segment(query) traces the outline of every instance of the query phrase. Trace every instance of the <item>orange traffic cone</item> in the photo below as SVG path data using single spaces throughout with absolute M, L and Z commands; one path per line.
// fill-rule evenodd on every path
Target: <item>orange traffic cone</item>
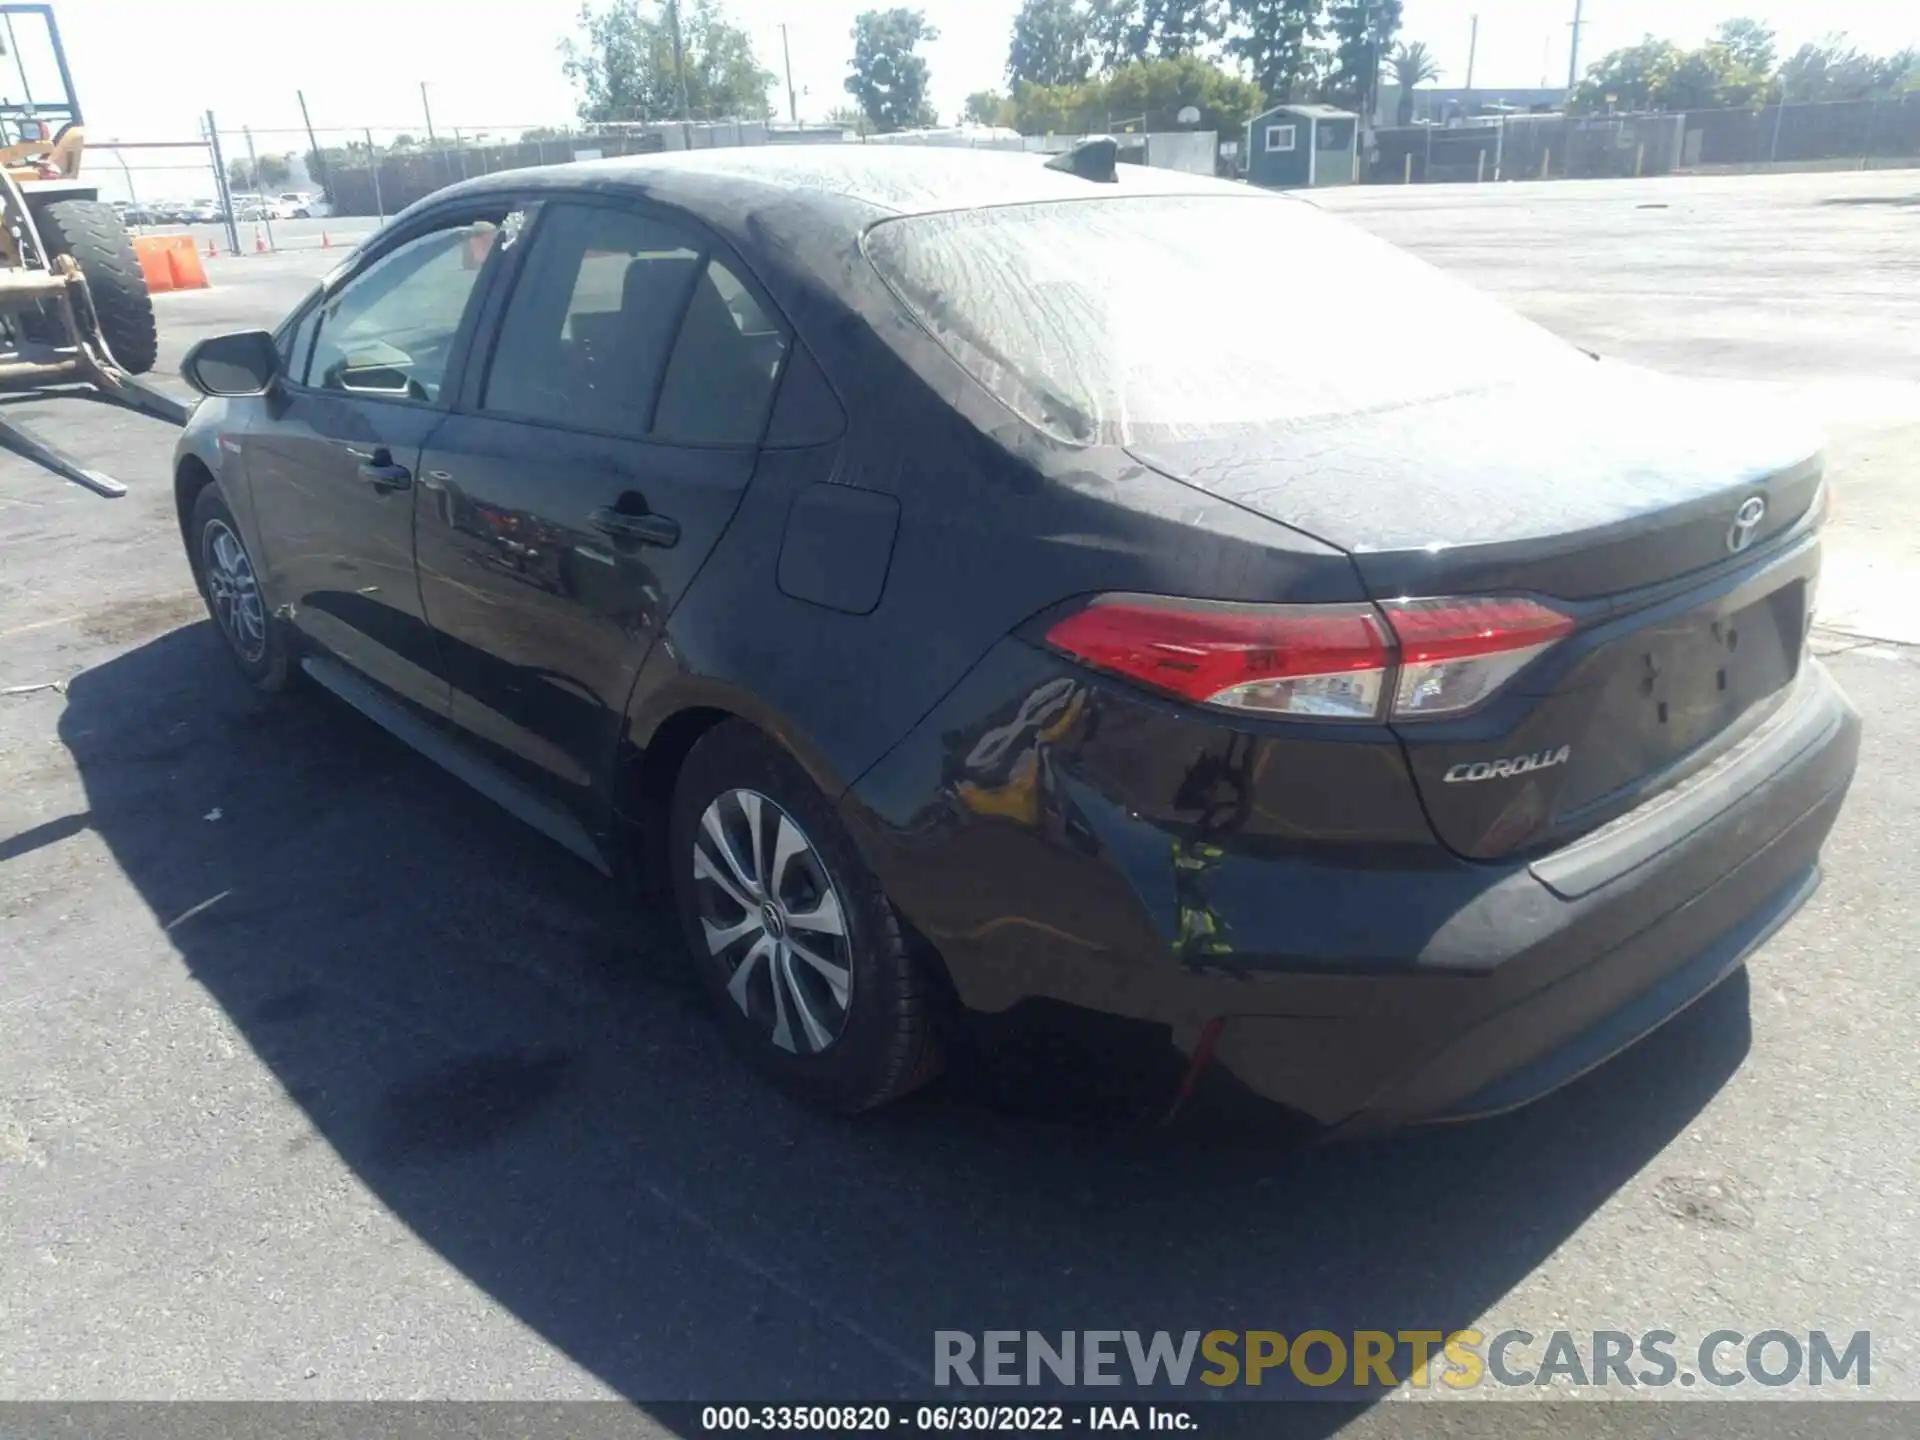
M 331 248 L 331 242 L 328 233 L 323 229 L 320 249 L 326 249 Z
M 254 248 L 257 253 L 267 253 L 268 246 L 261 226 L 256 221 L 254 236 Z
M 210 238 L 207 245 L 206 254 L 207 258 L 217 258 L 218 253 L 216 243 L 214 239 Z

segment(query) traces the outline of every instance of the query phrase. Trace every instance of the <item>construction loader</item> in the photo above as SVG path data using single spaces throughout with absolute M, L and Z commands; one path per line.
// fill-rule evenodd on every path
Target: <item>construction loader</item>
M 52 8 L 45 4 L 0 4 L 0 388 L 46 387 L 72 383 L 91 385 L 110 399 L 177 424 L 184 423 L 190 407 L 134 379 L 156 363 L 157 334 L 152 301 L 129 235 L 119 215 L 83 177 L 84 125 Z M 0 443 L 108 498 L 125 494 L 125 487 L 7 419 L 0 406 Z M 60 94 L 47 97 L 49 77 L 41 65 L 41 96 L 35 97 L 28 57 L 41 58 L 36 42 L 43 35 Z

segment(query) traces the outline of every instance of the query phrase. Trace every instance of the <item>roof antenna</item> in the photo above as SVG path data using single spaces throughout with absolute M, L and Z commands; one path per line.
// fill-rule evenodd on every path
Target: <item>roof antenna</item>
M 1067 173 L 1086 180 L 1104 183 L 1118 183 L 1117 165 L 1118 143 L 1111 137 L 1098 137 L 1084 140 L 1046 162 L 1046 168 Z

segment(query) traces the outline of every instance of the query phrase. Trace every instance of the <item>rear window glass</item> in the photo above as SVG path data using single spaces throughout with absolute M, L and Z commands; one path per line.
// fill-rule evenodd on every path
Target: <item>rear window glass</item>
M 1543 365 L 1573 365 L 1579 352 L 1482 294 L 1358 229 L 1300 202 L 1265 196 L 1120 198 L 1004 207 L 906 217 L 877 224 L 866 237 L 867 253 L 881 274 L 959 363 L 1026 420 L 1063 439 L 1087 444 L 1197 436 L 1401 405 L 1536 375 Z

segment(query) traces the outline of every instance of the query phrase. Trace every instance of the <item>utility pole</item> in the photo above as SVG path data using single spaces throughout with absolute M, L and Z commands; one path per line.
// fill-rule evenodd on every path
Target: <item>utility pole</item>
M 679 103 L 679 110 L 683 133 L 683 148 L 692 149 L 688 92 L 685 74 L 684 57 L 678 7 L 678 0 L 666 0 L 666 5 L 674 60 Z
M 1582 23 L 1582 0 L 1575 0 L 1573 20 L 1571 22 L 1571 36 L 1567 87 L 1570 97 L 1578 82 L 1578 60 Z
M 1361 105 L 1362 115 L 1359 123 L 1363 132 L 1370 135 L 1373 129 L 1381 61 L 1374 0 L 1365 0 L 1363 20 L 1367 63 L 1367 69 L 1361 88 Z
M 297 90 L 296 94 L 303 118 L 303 122 L 309 141 L 314 166 L 319 170 L 318 181 L 329 202 L 333 199 L 324 156 L 319 147 L 313 131 L 303 91 Z
M 790 108 L 790 121 L 797 125 L 797 100 L 792 79 L 790 53 L 788 41 L 788 26 L 781 22 L 780 27 L 782 34 L 783 56 Z
M 214 112 L 210 109 L 205 114 L 205 130 L 216 181 L 216 197 L 224 213 L 231 254 L 237 256 L 240 252 L 238 235 L 229 183 Z
M 386 218 L 379 174 L 379 162 L 370 128 L 363 130 L 367 147 L 369 163 L 369 173 L 379 221 L 383 226 Z
M 430 148 L 434 146 L 436 141 L 428 96 L 428 82 L 422 81 L 419 86 L 425 120 L 428 142 Z
M 243 134 L 246 142 L 254 189 L 264 201 L 266 188 L 260 173 L 259 161 L 250 128 L 243 126 Z M 262 204 L 261 222 L 265 225 L 265 237 L 269 251 L 276 248 L 271 227 L 272 220 L 270 207 Z M 231 217 L 237 221 L 238 215 Z
M 1465 89 L 1468 93 L 1468 99 L 1470 104 L 1473 85 L 1473 78 L 1477 48 L 1478 15 L 1476 12 L 1471 18 L 1469 55 L 1466 68 Z

